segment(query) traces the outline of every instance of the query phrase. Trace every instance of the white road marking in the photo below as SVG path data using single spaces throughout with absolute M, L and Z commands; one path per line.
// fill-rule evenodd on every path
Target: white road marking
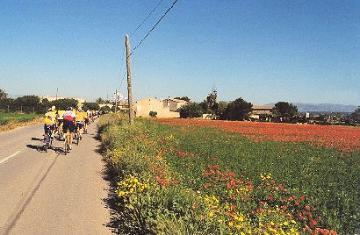
M 9 156 L 4 158 L 5 159 L 0 160 L 0 164 L 1 164 L 14 157 L 22 151 L 18 151 L 13 154 Z

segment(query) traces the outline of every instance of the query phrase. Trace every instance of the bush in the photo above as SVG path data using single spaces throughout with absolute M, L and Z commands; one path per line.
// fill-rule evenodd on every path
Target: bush
M 77 109 L 78 107 L 78 101 L 74 99 L 70 99 L 66 98 L 65 99 L 61 99 L 55 100 L 49 103 L 52 103 L 50 104 L 56 106 L 56 109 L 61 110 L 65 110 L 69 107 L 74 107 L 72 108 Z
M 243 120 L 248 119 L 250 113 L 252 109 L 252 104 L 248 102 L 247 102 L 241 98 L 239 98 L 234 101 L 229 103 L 226 108 L 223 114 L 222 119 L 233 120 Z
M 98 103 L 90 102 L 85 102 L 82 107 L 82 108 L 84 111 L 93 110 L 99 110 L 100 108 L 100 107 Z
M 157 116 L 157 112 L 155 111 L 150 111 L 149 114 L 150 117 L 155 118 Z
M 297 106 L 287 102 L 279 102 L 275 104 L 273 109 L 272 111 L 279 120 L 286 122 L 291 122 L 295 117 L 298 112 Z M 296 120 L 295 121 L 296 123 Z
M 203 113 L 203 109 L 200 104 L 196 103 L 187 103 L 189 104 L 182 106 L 179 110 L 181 119 L 182 118 L 190 118 L 201 117 Z

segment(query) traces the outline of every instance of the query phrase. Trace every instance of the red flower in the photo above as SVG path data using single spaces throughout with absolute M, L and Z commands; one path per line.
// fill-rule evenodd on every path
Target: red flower
M 313 228 L 317 225 L 317 221 L 313 219 L 311 220 L 310 221 L 310 227 Z

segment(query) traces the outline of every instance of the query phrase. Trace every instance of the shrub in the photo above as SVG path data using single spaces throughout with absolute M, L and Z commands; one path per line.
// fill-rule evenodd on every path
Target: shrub
M 157 112 L 155 111 L 150 111 L 149 114 L 149 116 L 155 118 L 157 116 Z
M 200 104 L 196 103 L 187 103 L 189 104 L 182 106 L 179 110 L 181 119 L 182 118 L 190 118 L 201 117 L 203 113 L 203 109 Z
M 248 119 L 250 113 L 252 109 L 252 104 L 248 102 L 247 102 L 241 98 L 239 98 L 234 101 L 229 103 L 224 111 L 222 119 L 233 120 L 243 120 Z

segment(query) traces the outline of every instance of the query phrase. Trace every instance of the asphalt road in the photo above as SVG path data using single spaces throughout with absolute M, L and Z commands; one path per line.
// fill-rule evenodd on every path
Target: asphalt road
M 92 124 L 89 129 L 89 133 L 85 135 L 79 146 L 73 146 L 71 153 L 65 156 L 61 151 L 48 150 L 47 153 L 36 149 L 36 146 L 42 146 L 42 126 L 22 127 L 9 132 L 0 133 L 0 234 L 111 234 L 111 230 L 106 226 L 110 221 L 110 213 L 106 206 L 105 200 L 107 196 L 109 185 L 103 178 L 104 165 L 100 154 L 96 152 L 100 144 L 95 138 L 96 130 L 96 125 Z M 62 147 L 63 142 L 54 141 L 55 146 Z

